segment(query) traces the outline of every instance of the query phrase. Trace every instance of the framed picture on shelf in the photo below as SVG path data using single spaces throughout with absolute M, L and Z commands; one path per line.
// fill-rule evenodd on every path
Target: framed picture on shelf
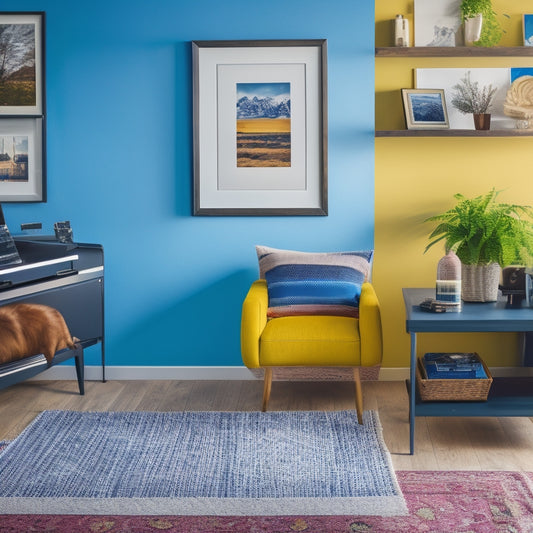
M 407 129 L 449 129 L 449 122 L 444 93 L 444 89 L 401 89 L 405 117 Z
M 523 14 L 523 34 L 524 46 L 533 46 L 533 14 Z
M 0 12 L 0 115 L 44 115 L 44 12 Z
M 327 215 L 327 40 L 221 41 L 192 41 L 193 58 L 194 215 Z
M 0 118 L 0 202 L 40 202 L 45 201 L 46 192 L 45 181 L 43 122 L 42 118 L 11 118 Z

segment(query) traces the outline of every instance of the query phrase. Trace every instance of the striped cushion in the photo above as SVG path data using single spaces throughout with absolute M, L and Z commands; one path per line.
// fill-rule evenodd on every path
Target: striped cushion
M 329 315 L 358 317 L 358 306 L 362 283 L 369 280 L 373 254 L 373 250 L 329 253 L 314 253 L 280 250 L 262 246 L 256 246 L 259 263 L 260 277 L 267 280 L 269 302 L 268 315 L 271 318 L 283 316 L 308 315 Z

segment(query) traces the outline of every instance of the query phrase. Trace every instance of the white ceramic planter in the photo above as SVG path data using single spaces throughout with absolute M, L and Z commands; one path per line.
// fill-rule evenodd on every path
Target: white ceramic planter
M 483 17 L 481 12 L 474 17 L 465 19 L 464 26 L 464 37 L 466 46 L 473 46 L 475 42 L 479 40 L 481 35 L 482 25 L 483 21 Z

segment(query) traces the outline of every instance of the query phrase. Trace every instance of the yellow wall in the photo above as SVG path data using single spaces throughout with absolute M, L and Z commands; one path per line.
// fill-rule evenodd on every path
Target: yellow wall
M 423 253 L 432 226 L 422 222 L 427 217 L 452 207 L 455 193 L 460 192 L 468 196 L 483 194 L 493 187 L 503 190 L 500 200 L 533 205 L 533 137 L 483 138 L 375 138 L 375 248 L 374 281 L 382 306 L 384 334 L 384 367 L 404 367 L 409 365 L 409 338 L 405 331 L 405 315 L 401 291 L 402 287 L 434 287 L 436 266 L 445 251 L 436 247 L 427 253 Z M 376 58 L 376 129 L 404 129 L 405 125 L 399 88 L 413 87 L 413 69 L 420 67 L 492 67 L 533 66 L 533 58 Z M 520 339 L 516 334 L 427 334 L 419 336 L 419 351 L 478 351 L 490 366 L 513 366 L 519 363 Z M 521 13 L 533 13 L 533 0 L 493 0 L 493 6 L 506 32 L 500 44 L 506 46 L 517 46 L 522 44 Z M 408 16 L 413 29 L 413 2 L 404 0 L 376 0 L 376 46 L 392 46 L 392 20 L 397 12 Z M 502 13 L 508 14 L 510 18 L 502 17 Z

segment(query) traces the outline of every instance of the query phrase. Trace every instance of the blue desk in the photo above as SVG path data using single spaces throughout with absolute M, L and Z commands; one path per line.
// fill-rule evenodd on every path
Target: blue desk
M 51 306 L 59 311 L 63 316 L 72 336 L 79 339 L 80 353 L 76 350 L 67 350 L 61 355 L 57 354 L 52 365 L 74 356 L 77 367 L 83 364 L 83 349 L 96 344 L 101 343 L 102 381 L 105 381 L 104 303 L 104 265 L 103 248 L 100 244 L 62 243 L 47 235 L 39 238 L 15 237 L 15 244 L 22 260 L 21 264 L 0 267 L 0 306 L 15 303 L 33 303 Z M 43 364 L 4 377 L 0 368 L 0 386 L 19 381 L 46 369 L 49 365 Z
M 410 377 L 408 385 L 409 398 L 410 454 L 414 453 L 415 416 L 533 416 L 533 380 L 518 378 L 494 378 L 488 400 L 484 402 L 423 402 L 417 397 L 415 376 L 417 352 L 417 333 L 474 332 L 533 332 L 533 308 L 524 307 L 518 308 L 506 308 L 506 300 L 488 303 L 463 303 L 461 313 L 433 313 L 422 311 L 419 306 L 424 299 L 434 297 L 435 289 L 403 288 L 403 294 L 406 311 L 406 330 L 411 339 L 410 358 Z

